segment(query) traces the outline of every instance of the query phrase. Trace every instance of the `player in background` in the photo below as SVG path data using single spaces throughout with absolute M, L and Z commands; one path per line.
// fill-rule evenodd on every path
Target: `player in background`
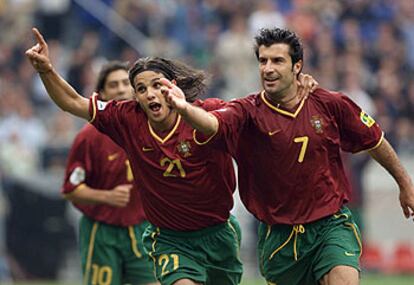
M 154 262 L 156 276 L 161 283 L 167 285 L 211 284 L 230 285 L 239 284 L 242 276 L 242 265 L 239 258 L 240 229 L 234 217 L 230 216 L 230 211 L 233 205 L 233 194 L 235 187 L 235 177 L 231 157 L 224 152 L 203 148 L 193 143 L 193 128 L 182 120 L 180 115 L 169 107 L 161 92 L 160 78 L 172 79 L 187 93 L 189 101 L 208 110 L 220 108 L 224 102 L 216 99 L 203 101 L 195 99 L 204 89 L 205 74 L 178 62 L 156 58 L 143 58 L 138 60 L 130 71 L 130 82 L 134 88 L 135 100 L 103 102 L 98 96 L 92 96 L 89 100 L 79 95 L 53 68 L 48 55 L 48 47 L 42 36 L 37 30 L 33 29 L 38 43 L 26 51 L 26 55 L 39 74 L 51 98 L 62 109 L 89 121 L 100 131 L 109 136 L 124 149 L 128 157 L 137 187 L 141 193 L 142 203 L 148 220 L 153 226 L 148 228 L 144 238 L 148 251 Z
M 355 152 L 366 151 L 392 175 L 399 187 L 399 199 L 405 218 L 414 217 L 414 189 L 412 181 L 376 122 L 345 95 L 320 88 L 315 90 L 306 100 L 298 96 L 296 79 L 303 67 L 303 48 L 298 37 L 287 29 L 262 29 L 255 38 L 256 42 L 255 52 L 258 60 L 263 91 L 243 98 L 234 100 L 223 108 L 209 113 L 186 102 L 184 93 L 175 85 L 165 79 L 160 80 L 166 87 L 165 94 L 167 102 L 198 130 L 195 135 L 195 143 L 206 148 L 221 149 L 229 153 L 236 159 L 238 166 L 239 188 L 241 199 L 249 211 L 260 221 L 258 250 L 261 272 L 269 284 L 310 285 L 317 284 L 326 285 L 359 284 L 359 260 L 362 250 L 360 233 L 350 211 L 344 206 L 349 199 L 350 187 L 341 161 L 341 151 Z
M 149 225 L 146 220 L 142 205 L 140 192 L 133 184 L 133 177 L 129 161 L 124 151 L 108 137 L 98 131 L 91 124 L 86 124 L 75 138 L 69 154 L 65 180 L 62 190 L 64 197 L 72 202 L 82 213 L 79 229 L 79 244 L 82 261 L 83 279 L 83 284 L 106 284 L 110 285 L 133 284 L 156 284 L 153 264 L 143 247 L 142 238 L 145 228 Z M 96 90 L 99 94 L 99 99 L 105 102 L 112 100 L 120 101 L 133 98 L 132 88 L 129 82 L 127 63 L 112 61 L 103 66 L 98 76 Z

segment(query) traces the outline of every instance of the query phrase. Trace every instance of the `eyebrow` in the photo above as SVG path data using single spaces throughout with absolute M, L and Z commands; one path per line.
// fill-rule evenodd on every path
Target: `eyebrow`
M 158 77 L 153 79 L 149 82 L 152 83 L 153 83 L 153 82 L 161 79 L 161 77 Z M 134 85 L 137 86 L 141 84 L 143 84 L 143 82 L 141 81 L 139 81 Z

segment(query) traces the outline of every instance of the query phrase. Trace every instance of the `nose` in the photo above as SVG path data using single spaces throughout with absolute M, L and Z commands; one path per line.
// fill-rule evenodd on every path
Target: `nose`
M 147 100 L 154 100 L 152 99 L 156 98 L 156 92 L 153 88 L 149 88 L 147 91 Z
M 271 61 L 269 59 L 264 66 L 263 71 L 266 73 L 270 73 L 274 71 L 274 69 Z

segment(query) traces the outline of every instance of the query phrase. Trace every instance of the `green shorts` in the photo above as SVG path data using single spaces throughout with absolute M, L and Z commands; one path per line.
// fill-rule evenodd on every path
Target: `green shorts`
M 360 271 L 359 260 L 362 250 L 360 231 L 354 221 L 351 212 L 345 206 L 339 211 L 333 215 L 308 224 L 300 225 L 275 225 L 271 226 L 261 223 L 259 227 L 259 234 L 258 251 L 261 273 L 269 284 L 286 285 L 300 285 L 304 284 L 311 285 L 317 285 L 319 280 L 334 267 L 340 265 L 344 265 L 353 267 Z
M 153 263 L 145 252 L 141 241 L 143 232 L 149 223 L 145 222 L 135 226 L 125 227 L 119 227 L 97 222 L 83 216 L 80 222 L 80 230 L 79 234 L 80 238 L 80 251 L 82 260 L 83 278 L 83 285 L 119 285 L 129 283 L 134 285 L 155 282 Z
M 200 230 L 188 232 L 182 232 L 162 229 L 152 226 L 148 227 L 144 235 L 144 245 L 154 262 L 157 279 L 164 285 L 171 285 L 176 281 L 184 278 L 208 285 L 235 285 L 240 283 L 243 270 L 239 255 L 241 236 L 240 226 L 233 215 L 226 223 L 221 224 Z

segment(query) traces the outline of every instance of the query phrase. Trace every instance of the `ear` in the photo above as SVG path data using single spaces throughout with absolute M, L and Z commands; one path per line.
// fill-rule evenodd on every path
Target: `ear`
M 303 62 L 304 61 L 300 60 L 299 61 L 295 63 L 293 67 L 293 71 L 296 76 L 299 74 L 302 69 Z
M 172 84 L 177 85 L 177 83 L 175 79 L 171 80 Z

